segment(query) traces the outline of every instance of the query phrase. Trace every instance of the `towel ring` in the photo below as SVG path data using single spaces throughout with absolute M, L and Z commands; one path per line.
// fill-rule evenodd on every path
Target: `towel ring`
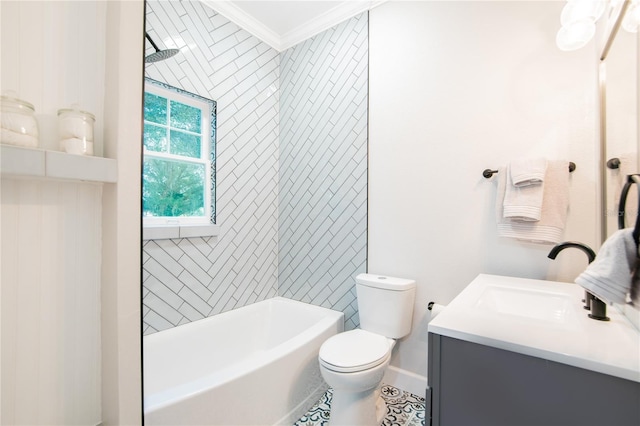
M 625 229 L 625 216 L 626 202 L 630 187 L 635 183 L 637 187 L 639 196 L 639 205 L 640 203 L 640 174 L 627 175 L 627 180 L 623 187 L 620 197 L 618 212 L 618 225 L 619 229 Z M 638 249 L 640 250 L 640 214 L 637 211 L 636 215 L 636 219 L 632 235 Z M 639 258 L 640 256 L 640 251 L 639 252 Z
M 488 179 L 492 177 L 494 175 L 492 174 L 498 173 L 498 170 L 485 169 L 482 173 L 483 177 Z M 574 162 L 570 162 L 569 165 L 569 172 L 573 172 L 576 168 L 576 164 Z

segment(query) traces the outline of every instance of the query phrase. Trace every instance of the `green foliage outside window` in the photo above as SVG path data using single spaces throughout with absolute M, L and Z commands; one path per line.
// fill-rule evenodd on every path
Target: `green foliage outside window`
M 204 196 L 204 165 L 177 162 L 159 159 L 152 159 L 146 158 L 144 162 L 143 171 L 144 184 L 143 189 L 143 210 L 145 215 L 169 217 L 192 216 L 201 216 L 205 215 Z
M 206 206 L 206 176 L 207 170 L 204 163 L 208 158 L 201 159 L 203 139 L 203 119 L 201 109 L 145 91 L 144 110 L 144 140 L 145 154 L 143 164 L 143 212 L 145 216 L 165 217 L 206 216 Z
M 197 108 L 174 101 L 170 101 L 171 111 L 171 115 L 170 119 L 171 127 L 196 133 L 201 133 L 201 110 Z
M 173 130 L 170 131 L 171 147 L 171 154 L 180 155 L 195 158 L 200 158 L 201 150 L 201 136 Z
M 149 123 L 144 123 L 144 146 L 147 150 L 151 151 L 160 152 L 168 152 L 168 144 L 166 128 Z

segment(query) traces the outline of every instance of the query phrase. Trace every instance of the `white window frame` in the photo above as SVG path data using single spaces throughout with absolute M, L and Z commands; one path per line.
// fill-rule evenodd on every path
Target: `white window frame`
M 196 158 L 148 150 L 143 146 L 143 158 L 154 158 L 175 161 L 184 163 L 201 164 L 205 167 L 204 183 L 205 193 L 205 216 L 175 217 L 165 217 L 143 216 L 143 240 L 153 239 L 180 238 L 217 235 L 220 227 L 215 224 L 214 190 L 215 178 L 212 174 L 215 158 L 215 150 L 212 162 L 212 149 L 215 149 L 212 125 L 212 116 L 215 112 L 215 102 L 147 78 L 145 78 L 145 93 L 150 93 L 168 99 L 168 106 L 173 101 L 201 109 L 201 134 L 202 140 L 200 158 Z M 166 128 L 168 144 L 170 142 L 169 136 L 171 128 L 169 120 L 169 110 L 166 125 L 144 121 L 145 124 Z M 180 129 L 174 129 L 187 133 L 193 133 Z

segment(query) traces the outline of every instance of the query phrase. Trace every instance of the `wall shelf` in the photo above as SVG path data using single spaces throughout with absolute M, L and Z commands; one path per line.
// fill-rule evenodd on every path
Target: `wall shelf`
M 64 152 L 24 148 L 10 145 L 0 144 L 0 173 L 4 176 L 33 177 L 109 183 L 115 183 L 117 179 L 117 160 L 99 157 L 68 154 Z

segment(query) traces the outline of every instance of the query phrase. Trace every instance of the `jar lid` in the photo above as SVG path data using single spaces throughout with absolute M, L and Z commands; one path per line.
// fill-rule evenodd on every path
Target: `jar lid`
M 35 110 L 34 106 L 30 103 L 11 96 L 2 95 L 0 98 L 0 103 L 9 106 L 20 108 L 28 109 L 32 112 L 36 111 Z
M 66 109 L 59 109 L 58 112 L 58 116 L 69 114 L 72 115 L 80 116 L 84 118 L 88 118 L 94 121 L 95 121 L 95 117 L 92 113 L 85 111 L 81 110 L 74 105 L 72 108 Z

